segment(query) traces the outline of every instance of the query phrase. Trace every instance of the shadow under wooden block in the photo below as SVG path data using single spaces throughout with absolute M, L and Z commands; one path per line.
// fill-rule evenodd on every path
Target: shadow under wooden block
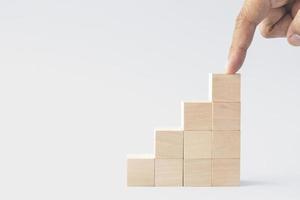
M 212 148 L 213 158 L 240 158 L 240 131 L 213 131 L 212 142 Z
M 183 131 L 177 130 L 158 130 L 156 131 L 155 142 L 155 152 L 156 158 L 167 158 L 165 159 L 174 158 L 183 158 Z
M 184 129 L 185 130 L 212 130 L 212 104 L 209 102 L 183 102 L 182 106 L 183 112 L 182 118 Z
M 156 159 L 155 162 L 155 186 L 182 186 L 183 184 L 183 159 Z
M 240 103 L 213 103 L 213 130 L 240 130 Z
M 215 186 L 239 186 L 240 184 L 240 159 L 213 159 L 212 162 L 212 185 Z
M 155 163 L 154 156 L 152 155 L 129 155 L 127 158 L 127 185 L 130 186 L 154 186 L 155 180 L 155 174 L 154 176 L 155 168 Z
M 212 132 L 210 131 L 184 131 L 184 159 L 192 159 L 211 158 L 212 156 L 212 147 L 211 143 L 212 139 Z
M 210 92 L 211 100 L 214 102 L 240 102 L 240 74 L 210 74 Z
M 212 172 L 212 160 L 210 159 L 185 159 L 184 162 L 184 186 L 190 186 L 194 187 L 201 186 L 205 187 L 206 186 L 211 186 Z

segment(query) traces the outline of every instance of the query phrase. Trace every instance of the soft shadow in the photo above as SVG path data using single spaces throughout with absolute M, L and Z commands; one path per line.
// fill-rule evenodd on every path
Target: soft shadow
M 241 186 L 254 186 L 269 185 L 274 185 L 274 183 L 267 181 L 251 180 L 241 180 L 240 185 Z

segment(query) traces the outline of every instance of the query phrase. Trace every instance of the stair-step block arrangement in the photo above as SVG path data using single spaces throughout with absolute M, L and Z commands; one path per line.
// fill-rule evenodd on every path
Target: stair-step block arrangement
M 238 186 L 240 183 L 240 101 L 240 74 L 231 75 L 223 74 L 210 74 L 210 98 L 208 102 L 190 101 L 182 103 L 182 128 L 178 129 L 161 129 L 155 131 L 155 156 L 149 155 L 129 156 L 127 162 L 127 186 L 186 186 L 191 187 L 224 186 Z

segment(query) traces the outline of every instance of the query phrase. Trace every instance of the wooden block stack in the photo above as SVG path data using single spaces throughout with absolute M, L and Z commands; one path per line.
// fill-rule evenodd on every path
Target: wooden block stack
M 127 180 L 128 186 L 230 186 L 237 186 L 240 182 L 240 75 L 215 74 L 211 74 L 210 79 L 210 102 L 182 102 L 182 122 L 183 128 L 176 130 L 167 129 L 155 131 L 155 156 L 129 156 L 127 163 Z
M 184 130 L 184 186 L 211 186 L 212 168 L 212 107 L 212 103 L 208 102 L 183 102 L 183 117 L 182 121 Z
M 212 186 L 234 186 L 240 184 L 240 75 L 212 74 L 210 78 L 211 88 L 211 95 L 213 115 L 212 147 Z

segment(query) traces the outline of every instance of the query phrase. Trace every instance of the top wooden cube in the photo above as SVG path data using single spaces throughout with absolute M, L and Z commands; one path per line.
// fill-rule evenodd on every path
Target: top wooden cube
M 213 102 L 240 102 L 240 74 L 210 74 L 210 97 Z

